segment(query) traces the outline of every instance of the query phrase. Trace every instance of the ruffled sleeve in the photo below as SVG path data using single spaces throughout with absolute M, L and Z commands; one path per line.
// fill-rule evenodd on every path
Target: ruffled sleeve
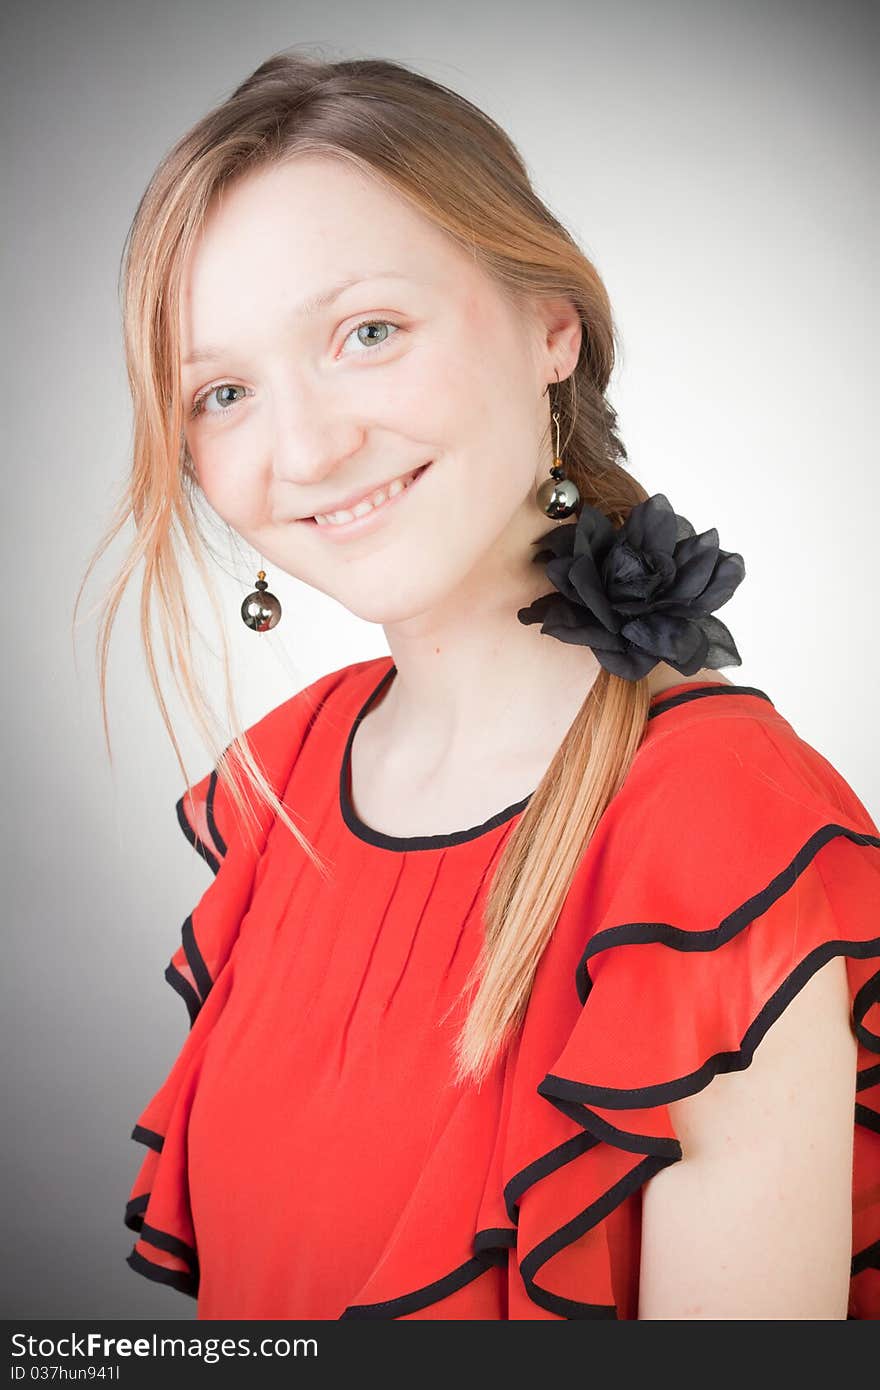
M 165 969 L 165 979 L 186 1003 L 190 1031 L 164 1083 L 141 1112 L 130 1136 L 147 1150 L 130 1191 L 124 1214 L 125 1225 L 139 1235 L 126 1261 L 135 1271 L 196 1298 L 199 1282 L 197 1246 L 189 1200 L 186 1131 L 205 1046 L 232 986 L 236 941 L 260 880 L 267 838 L 277 818 L 271 808 L 246 791 L 253 813 L 244 819 L 224 786 L 216 767 L 186 790 L 176 805 L 177 821 L 183 834 L 211 870 L 212 880 L 182 924 L 179 944 Z M 339 673 L 331 673 L 274 709 L 246 730 L 248 743 L 272 788 L 283 798 L 298 753 L 320 703 Z M 243 785 L 243 774 L 236 770 L 236 780 Z
M 845 956 L 859 1064 L 854 1113 L 853 1228 L 850 1317 L 880 1318 L 880 835 L 868 812 L 836 770 L 771 709 L 765 717 L 722 715 L 682 724 L 640 748 L 630 775 L 600 823 L 537 973 L 518 1047 L 499 1181 L 482 1203 L 474 1251 L 512 1245 L 508 1289 L 510 1318 L 637 1318 L 640 1193 L 653 1174 L 683 1157 L 669 1103 L 707 1087 L 719 1073 L 747 1068 L 767 1031 L 811 976 L 833 956 Z

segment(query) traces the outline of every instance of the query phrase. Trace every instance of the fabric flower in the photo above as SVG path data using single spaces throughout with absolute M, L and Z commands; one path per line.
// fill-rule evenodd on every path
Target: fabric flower
M 688 676 L 702 669 L 742 664 L 730 630 L 711 613 L 729 599 L 746 574 L 742 555 L 720 549 L 715 527 L 697 535 L 688 519 L 676 514 L 665 495 L 659 493 L 634 506 L 620 528 L 615 529 L 606 515 L 585 502 L 576 522 L 556 527 L 534 542 L 542 548 L 532 557 L 536 563 L 546 562 L 546 574 L 558 592 L 542 596 L 516 614 L 523 624 L 542 622 L 541 631 L 566 642 L 590 646 L 601 664 L 613 674 L 633 681 L 642 678 L 661 660 Z

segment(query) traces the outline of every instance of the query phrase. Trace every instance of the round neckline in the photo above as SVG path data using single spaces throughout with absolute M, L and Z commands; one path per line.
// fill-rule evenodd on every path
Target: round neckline
M 339 781 L 339 807 L 345 824 L 357 838 L 375 847 L 399 852 L 438 849 L 473 841 L 490 833 L 512 819 L 527 806 L 534 792 L 496 813 L 478 825 L 452 832 L 428 835 L 400 836 L 378 831 L 363 821 L 354 809 L 350 789 L 351 750 L 357 729 L 379 696 L 397 673 L 397 666 L 392 663 L 360 707 L 347 736 L 341 762 Z
M 357 729 L 378 698 L 398 673 L 393 661 L 358 709 L 346 738 L 341 761 L 338 784 L 339 809 L 345 824 L 356 838 L 375 847 L 399 852 L 438 849 L 474 841 L 491 833 L 508 822 L 525 809 L 534 795 L 533 791 L 520 800 L 504 808 L 477 825 L 456 831 L 429 835 L 399 836 L 379 831 L 368 825 L 355 811 L 350 791 L 351 751 Z M 649 719 L 671 707 L 710 694 L 749 694 L 758 696 L 771 703 L 769 695 L 753 687 L 707 681 L 699 683 L 683 682 L 652 695 L 648 715 Z

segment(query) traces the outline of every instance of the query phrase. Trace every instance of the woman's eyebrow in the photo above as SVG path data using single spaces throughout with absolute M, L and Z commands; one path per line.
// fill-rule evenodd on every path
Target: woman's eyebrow
M 296 305 L 291 312 L 291 318 L 310 317 L 331 304 L 347 289 L 359 284 L 378 279 L 393 279 L 414 282 L 411 277 L 395 270 L 383 270 L 364 275 L 356 275 L 348 276 L 306 298 Z M 181 365 L 186 366 L 219 360 L 230 350 L 212 345 L 194 348 L 183 360 Z

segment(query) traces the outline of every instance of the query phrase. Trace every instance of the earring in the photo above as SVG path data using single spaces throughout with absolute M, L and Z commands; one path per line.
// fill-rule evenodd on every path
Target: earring
M 241 616 L 246 626 L 252 630 L 259 632 L 270 630 L 278 624 L 282 611 L 280 602 L 276 596 L 269 592 L 265 576 L 265 571 L 261 569 L 258 573 L 254 591 L 245 598 L 241 607 Z
M 579 491 L 575 483 L 566 476 L 562 459 L 560 457 L 560 417 L 555 403 L 551 413 L 556 426 L 556 455 L 553 465 L 550 469 L 550 476 L 537 490 L 536 499 L 538 504 L 547 516 L 557 520 L 571 515 L 577 508 L 581 500 Z M 559 381 L 557 372 L 557 389 Z

